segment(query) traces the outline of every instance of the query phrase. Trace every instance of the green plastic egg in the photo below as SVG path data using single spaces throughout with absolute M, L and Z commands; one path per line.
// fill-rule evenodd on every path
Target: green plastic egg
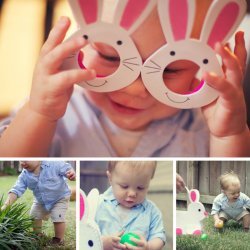
M 133 246 L 137 246 L 137 244 L 132 241 L 131 238 L 133 238 L 140 239 L 140 238 L 137 234 L 133 233 L 125 233 L 127 234 L 123 234 L 120 241 L 121 244 L 125 244 L 125 243 L 129 244 Z
M 202 234 L 201 237 L 202 240 L 206 240 L 208 237 L 208 235 L 206 234 Z

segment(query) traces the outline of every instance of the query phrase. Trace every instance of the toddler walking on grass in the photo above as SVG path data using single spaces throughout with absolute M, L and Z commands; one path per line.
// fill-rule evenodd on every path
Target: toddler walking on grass
M 42 221 L 46 220 L 50 217 L 54 225 L 55 236 L 52 239 L 51 243 L 54 244 L 63 245 L 64 236 L 66 227 L 65 222 L 65 217 L 71 192 L 67 184 L 66 179 L 67 178 L 72 181 L 75 180 L 75 172 L 70 164 L 60 161 L 21 161 L 20 163 L 23 169 L 15 185 L 11 189 L 5 202 L 1 209 L 2 210 L 6 209 L 6 207 L 14 203 L 17 199 L 23 195 L 27 188 L 33 191 L 34 199 L 31 209 L 30 214 L 34 219 L 34 223 L 33 227 L 35 232 L 40 236 L 42 233 Z

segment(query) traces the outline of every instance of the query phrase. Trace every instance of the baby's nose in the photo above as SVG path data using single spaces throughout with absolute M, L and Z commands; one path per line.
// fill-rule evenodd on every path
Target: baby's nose
M 133 96 L 137 96 L 143 98 L 145 98 L 149 96 L 150 95 L 145 86 L 143 83 L 141 76 L 139 76 L 136 80 L 129 85 L 122 89 L 120 91 L 130 95 Z

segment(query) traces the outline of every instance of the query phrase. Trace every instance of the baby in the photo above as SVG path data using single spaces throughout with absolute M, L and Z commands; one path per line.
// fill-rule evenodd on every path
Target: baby
M 222 193 L 218 195 L 215 199 L 213 203 L 211 215 L 213 215 L 214 221 L 214 225 L 217 229 L 223 227 L 223 223 L 230 219 L 237 221 L 242 221 L 243 225 L 243 229 L 248 232 L 250 223 L 250 214 L 246 208 L 250 208 L 250 200 L 248 196 L 240 192 L 241 184 L 238 176 L 235 173 L 232 172 L 224 174 L 220 177 L 220 184 L 222 191 Z
M 163 104 L 153 97 L 146 88 L 140 75 L 126 87 L 110 92 L 97 92 L 85 89 L 77 91 L 74 87 L 78 82 L 93 80 L 97 74 L 108 75 L 115 71 L 121 62 L 116 50 L 105 44 L 96 43 L 89 46 L 89 53 L 91 57 L 86 64 L 87 69 L 60 70 L 64 60 L 85 47 L 87 43 L 84 37 L 80 36 L 73 39 L 63 41 L 70 26 L 70 19 L 62 16 L 51 32 L 41 51 L 33 76 L 32 86 L 29 100 L 17 113 L 14 117 L 8 118 L 0 124 L 0 156 L 17 156 L 28 157 L 33 156 L 74 157 L 118 157 L 142 157 L 191 156 L 195 157 L 208 156 L 240 157 L 249 156 L 250 148 L 250 135 L 246 120 L 246 108 L 242 86 L 246 61 L 246 52 L 243 32 L 238 32 L 235 36 L 235 49 L 231 50 L 219 43 L 214 47 L 215 51 L 221 58 L 223 63 L 224 75 L 220 77 L 213 72 L 205 72 L 202 77 L 210 86 L 218 91 L 219 96 L 217 100 L 200 109 L 183 110 Z M 143 23 L 130 35 L 143 62 L 166 43 L 156 6 Z M 164 83 L 175 92 L 184 94 L 191 90 L 194 74 L 197 70 L 197 65 L 187 60 L 178 60 L 166 66 L 163 73 Z M 198 0 L 192 37 L 198 38 L 209 6 L 213 0 Z M 122 4 L 135 1 L 115 1 Z M 88 6 L 93 2 L 88 0 Z M 157 84 L 152 81 L 152 85 Z
M 39 235 L 41 234 L 42 224 L 42 220 L 46 220 L 50 217 L 54 225 L 55 237 L 52 238 L 52 244 L 64 245 L 63 244 L 65 229 L 65 217 L 71 192 L 66 182 L 65 177 L 72 181 L 75 180 L 75 172 L 70 164 L 60 161 L 21 161 L 20 163 L 23 169 L 16 183 L 9 192 L 7 199 L 1 209 L 2 210 L 6 209 L 6 207 L 14 203 L 17 199 L 23 195 L 27 188 L 33 191 L 34 199 L 30 214 L 34 219 L 34 231 Z
M 109 164 L 107 175 L 111 186 L 102 196 L 96 215 L 96 221 L 99 226 L 102 236 L 104 248 L 105 250 L 109 250 L 114 248 L 119 249 L 132 249 L 131 245 L 125 243 L 125 245 L 120 243 L 120 237 L 125 233 L 131 232 L 139 235 L 140 239 L 133 238 L 133 242 L 137 244 L 137 249 L 144 250 L 148 249 L 153 250 L 159 250 L 163 248 L 166 240 L 165 231 L 163 225 L 161 212 L 154 203 L 146 199 L 146 196 L 148 192 L 150 181 L 153 178 L 156 167 L 156 163 L 152 161 L 122 161 L 116 162 L 114 161 Z

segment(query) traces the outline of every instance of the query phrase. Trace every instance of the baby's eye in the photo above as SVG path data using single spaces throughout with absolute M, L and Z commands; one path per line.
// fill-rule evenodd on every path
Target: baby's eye
M 98 51 L 98 55 L 102 58 L 108 61 L 113 62 L 119 62 L 120 60 L 120 58 L 115 56 L 111 56 L 103 54 Z
M 142 187 L 137 187 L 138 190 L 144 190 L 146 188 Z
M 174 74 L 179 72 L 181 70 L 177 69 L 165 68 L 165 71 L 164 69 L 163 74 Z
M 121 188 L 126 189 L 129 187 L 126 185 L 120 185 Z

